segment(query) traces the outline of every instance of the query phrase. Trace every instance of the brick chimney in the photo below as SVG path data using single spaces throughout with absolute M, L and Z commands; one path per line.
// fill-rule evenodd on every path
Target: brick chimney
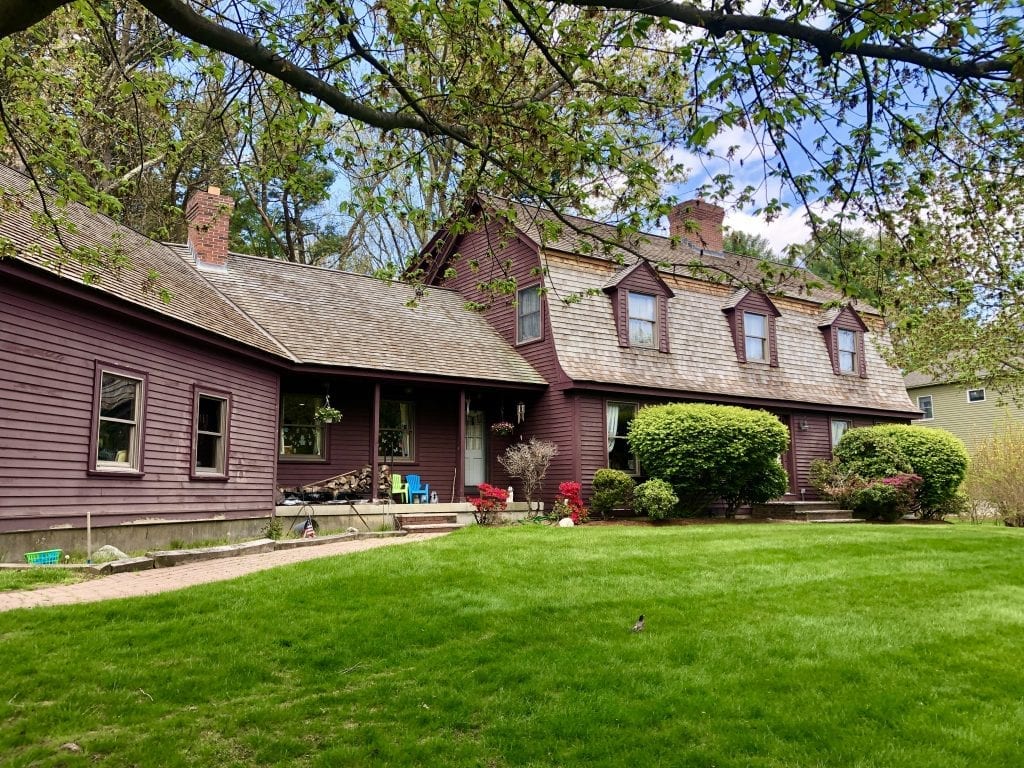
M 720 251 L 724 248 L 723 230 L 724 208 L 698 199 L 682 202 L 673 207 L 668 216 L 670 235 L 688 241 L 698 248 Z M 695 228 L 687 227 L 687 221 L 697 224 Z
M 207 191 L 196 191 L 191 194 L 186 205 L 186 218 L 188 230 L 188 244 L 195 255 L 198 268 L 226 270 L 229 241 L 229 220 L 235 204 L 232 198 L 221 194 L 218 187 L 210 186 Z

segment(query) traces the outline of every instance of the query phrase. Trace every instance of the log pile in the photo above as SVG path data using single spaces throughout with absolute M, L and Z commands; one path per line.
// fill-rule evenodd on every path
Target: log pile
M 371 467 L 365 464 L 362 468 L 328 478 L 324 480 L 302 486 L 296 490 L 300 493 L 330 493 L 345 496 L 362 496 L 369 497 L 371 493 Z M 390 468 L 387 464 L 380 466 L 378 489 L 378 496 L 388 499 L 391 487 Z

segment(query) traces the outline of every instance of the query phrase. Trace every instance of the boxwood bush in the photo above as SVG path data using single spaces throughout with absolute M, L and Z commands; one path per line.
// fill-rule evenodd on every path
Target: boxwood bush
M 635 511 L 648 516 L 652 519 L 664 519 L 670 516 L 680 500 L 673 490 L 671 485 L 663 480 L 655 478 L 643 483 L 636 487 L 634 493 L 634 507 Z
M 941 429 L 907 425 L 878 425 L 848 430 L 842 437 L 833 452 L 841 468 L 866 479 L 880 479 L 906 473 L 918 474 L 923 481 L 917 495 L 922 517 L 937 517 L 956 495 L 967 472 L 968 456 L 964 443 L 957 437 Z
M 590 504 L 592 510 L 602 515 L 606 515 L 616 509 L 628 508 L 632 506 L 634 490 L 636 486 L 635 480 L 626 472 L 619 470 L 604 468 L 596 471 L 593 478 L 593 493 Z
M 776 417 L 766 412 L 731 406 L 675 403 L 642 408 L 631 423 L 628 437 L 630 446 L 649 476 L 667 481 L 679 497 L 682 511 L 692 514 L 703 512 L 714 499 L 724 499 L 730 516 L 741 504 L 767 501 L 785 493 L 788 478 L 777 458 L 788 446 L 788 431 Z

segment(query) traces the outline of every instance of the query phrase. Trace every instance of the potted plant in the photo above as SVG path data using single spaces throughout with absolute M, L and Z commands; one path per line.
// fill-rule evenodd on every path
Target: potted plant
M 490 428 L 493 435 L 506 437 L 514 433 L 515 427 L 513 424 L 507 421 L 498 421 L 500 422 L 493 423 Z
M 339 410 L 331 406 L 328 401 L 325 405 L 316 408 L 314 416 L 316 422 L 322 424 L 330 424 L 340 422 L 342 414 Z

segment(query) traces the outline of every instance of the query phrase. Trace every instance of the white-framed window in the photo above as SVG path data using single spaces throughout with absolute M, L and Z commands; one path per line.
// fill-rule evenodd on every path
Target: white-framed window
M 540 286 L 536 285 L 520 289 L 517 293 L 517 304 L 516 309 L 517 323 L 516 327 L 517 333 L 517 343 L 522 343 L 542 338 L 542 307 Z
M 630 291 L 627 298 L 628 312 L 629 342 L 630 346 L 649 347 L 657 347 L 657 297 L 649 294 L 637 293 Z
M 632 475 L 640 475 L 638 460 L 635 454 L 630 450 L 627 438 L 629 425 L 636 415 L 639 405 L 634 402 L 620 402 L 608 401 L 606 405 L 606 416 L 608 463 L 609 468 L 625 471 Z
M 317 423 L 315 416 L 317 408 L 323 405 L 323 397 L 299 393 L 284 393 L 281 399 L 279 455 L 287 459 L 304 459 L 321 460 L 326 459 L 326 455 L 323 424 Z
M 768 362 L 769 339 L 768 332 L 768 320 L 765 315 L 751 312 L 743 312 L 745 355 L 746 361 L 763 362 Z
M 930 420 L 934 418 L 933 407 L 933 400 L 931 395 L 925 396 L 918 396 L 917 401 L 918 407 L 922 412 L 921 420 Z
M 382 400 L 380 412 L 380 427 L 378 449 L 381 457 L 390 462 L 411 462 L 415 460 L 415 413 L 414 404 L 408 401 Z
M 193 445 L 193 473 L 197 475 L 222 476 L 227 475 L 227 444 L 229 416 L 229 400 L 227 396 L 220 396 L 206 393 L 197 390 L 195 398 L 195 415 Z
M 858 373 L 857 348 L 857 332 L 850 330 L 841 328 L 837 330 L 837 340 L 839 369 L 841 373 Z
M 136 472 L 141 470 L 142 439 L 141 428 L 144 394 L 144 379 L 108 370 L 99 369 L 96 408 L 95 469 L 101 471 L 129 471 Z
M 986 398 L 986 393 L 984 388 L 979 388 L 975 389 L 967 389 L 967 401 L 970 403 L 984 402 Z
M 831 446 L 835 449 L 844 433 L 853 427 L 853 423 L 851 420 L 841 419 L 831 419 Z

